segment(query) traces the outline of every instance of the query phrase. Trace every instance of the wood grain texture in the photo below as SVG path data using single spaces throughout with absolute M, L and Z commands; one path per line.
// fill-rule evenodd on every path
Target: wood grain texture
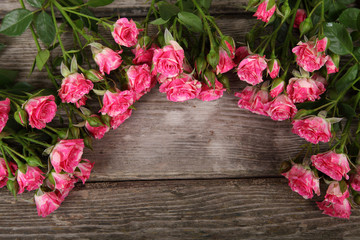
M 359 210 L 353 210 L 351 221 L 340 219 L 331 218 L 322 214 L 317 208 L 314 200 L 306 200 L 289 189 L 285 179 L 267 179 L 172 181 L 141 181 L 110 183 L 89 183 L 72 191 L 60 208 L 46 218 L 36 217 L 35 207 L 20 201 L 13 205 L 13 198 L 1 189 L 0 206 L 0 239 L 7 239 L 144 239 L 164 239 L 168 240 L 207 239 L 233 240 L 238 239 L 350 239 L 360 234 L 360 217 Z
M 102 7 L 95 8 L 91 8 L 96 15 L 97 16 L 104 16 L 108 17 L 110 16 L 133 17 L 141 17 L 146 16 L 148 9 L 150 5 L 151 1 L 141 0 L 115 0 L 112 4 Z M 223 14 L 242 14 L 245 16 L 249 16 L 249 13 L 245 13 L 244 8 L 247 4 L 247 0 L 228 0 L 224 1 L 220 0 L 213 0 L 211 9 L 211 13 L 216 15 Z M 8 12 L 16 8 L 20 8 L 21 6 L 18 0 L 1 0 L 0 19 Z M 27 4 L 26 5 L 28 9 L 34 9 Z

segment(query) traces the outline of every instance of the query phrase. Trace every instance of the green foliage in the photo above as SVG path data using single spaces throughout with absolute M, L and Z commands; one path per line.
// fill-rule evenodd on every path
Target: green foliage
M 178 13 L 178 18 L 180 23 L 187 27 L 190 31 L 195 32 L 202 32 L 203 30 L 202 22 L 200 18 L 196 15 L 192 13 L 188 12 L 182 12 Z
M 335 87 L 336 91 L 339 93 L 349 88 L 353 83 L 357 75 L 359 66 L 358 63 L 347 70 L 347 72 L 336 82 Z
M 342 24 L 330 22 L 331 23 L 327 23 L 324 27 L 324 32 L 325 36 L 329 39 L 330 43 L 329 49 L 336 54 L 341 55 L 345 55 L 351 53 L 353 50 L 353 44 L 349 33 Z
M 51 16 L 44 11 L 43 11 L 36 17 L 35 21 L 35 25 L 37 33 L 40 39 L 43 43 L 47 45 L 51 45 L 55 39 L 56 33 L 56 31 L 53 20 L 52 20 Z
M 16 9 L 6 14 L 2 22 L 2 24 L 0 28 L 0 33 L 10 36 L 18 36 L 22 34 L 29 26 L 31 23 L 33 19 L 33 12 L 30 11 L 25 9 Z
M 28 3 L 32 6 L 37 8 L 41 8 L 45 1 L 46 0 L 27 0 Z

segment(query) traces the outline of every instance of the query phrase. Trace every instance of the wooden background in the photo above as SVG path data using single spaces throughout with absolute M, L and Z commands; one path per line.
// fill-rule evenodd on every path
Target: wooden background
M 32 198 L 32 194 L 26 193 L 16 202 L 6 189 L 0 189 L 0 239 L 72 239 L 76 238 L 87 239 L 256 239 L 353 239 L 360 235 L 359 210 L 353 209 L 350 220 L 331 218 L 323 214 L 317 209 L 315 201 L 321 199 L 306 200 L 292 191 L 278 171 L 280 163 L 296 155 L 303 140 L 291 133 L 290 122 L 275 122 L 269 119 L 237 108 L 237 98 L 232 95 L 244 86 L 234 75 L 230 75 L 232 90 L 231 94 L 226 93 L 222 99 L 212 102 L 193 100 L 183 103 L 168 102 L 165 95 L 155 89 L 137 102 L 132 117 L 116 130 L 109 133 L 100 141 L 95 142 L 94 151 L 87 151 L 85 156 L 96 163 L 93 172 L 86 185 L 78 184 L 59 209 L 46 218 L 38 217 L 34 206 L 23 200 Z M 9 46 L 1 52 L 0 68 L 20 69 L 20 79 L 43 85 L 49 84 L 45 73 L 35 72 L 32 76 L 27 77 L 37 50 L 28 31 L 20 37 L 11 38 L 1 35 L 0 41 Z M 242 10 L 247 0 L 214 0 L 212 10 L 214 14 L 221 17 L 218 23 L 223 32 L 233 36 L 238 43 L 257 20 Z M 144 0 L 115 1 L 112 5 L 96 9 L 96 16 L 118 15 L 140 19 L 146 14 L 148 4 Z M 13 9 L 21 7 L 17 0 L 1 0 L 0 18 Z

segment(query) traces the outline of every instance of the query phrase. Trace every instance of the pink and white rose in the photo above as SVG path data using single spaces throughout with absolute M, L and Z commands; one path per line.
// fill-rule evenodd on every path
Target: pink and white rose
M 62 201 L 59 199 L 55 192 L 45 192 L 41 194 L 39 194 L 41 195 L 35 194 L 34 198 L 38 213 L 39 216 L 45 217 L 57 209 L 60 205 Z
M 90 161 L 86 159 L 82 159 L 82 161 L 78 164 L 77 169 L 78 167 L 79 171 L 75 171 L 73 175 L 82 180 L 83 184 L 85 184 L 85 182 L 89 179 L 91 171 L 95 163 L 91 163 Z
M 122 91 L 118 90 L 114 93 L 108 90 L 104 93 L 103 100 L 103 106 L 99 112 L 100 112 L 104 115 L 106 114 L 112 117 L 114 117 L 127 111 L 127 110 L 134 102 L 135 95 L 134 91 L 128 90 Z
M 118 54 L 121 54 L 121 51 L 116 52 L 109 48 L 105 47 L 101 47 L 100 49 L 95 47 L 91 47 L 93 53 L 94 59 L 99 68 L 100 73 L 102 74 L 107 73 L 105 74 L 110 74 L 110 72 L 116 69 L 120 66 L 122 62 L 122 57 Z
M 137 93 L 147 92 L 150 91 L 151 87 L 153 84 L 153 78 L 150 72 L 150 67 L 146 64 L 142 64 L 144 65 L 136 65 L 130 66 L 130 67 L 127 71 L 127 75 L 130 89 Z
M 306 71 L 311 72 L 315 72 L 313 71 L 318 70 L 323 66 L 324 66 L 328 59 L 328 56 L 321 52 L 316 51 L 318 50 L 318 49 L 313 41 L 309 41 L 304 43 L 300 41 L 297 46 L 292 49 L 292 51 L 296 56 L 296 63 Z M 319 49 L 322 50 L 321 46 Z
M 59 173 L 53 172 L 51 173 L 55 183 L 55 189 L 59 190 L 61 192 L 73 189 L 75 185 L 74 185 L 77 181 L 75 178 L 67 173 Z
M 41 129 L 45 127 L 47 123 L 51 122 L 55 116 L 57 110 L 57 106 L 55 102 L 55 98 L 52 94 L 48 96 L 41 96 L 32 98 L 28 100 L 24 107 L 24 108 L 27 113 L 29 118 L 29 122 L 30 126 L 34 128 Z
M 274 5 L 269 8 L 268 6 L 269 0 L 265 0 L 258 6 L 257 10 L 253 16 L 258 17 L 256 18 L 262 21 L 268 23 L 270 19 L 274 13 L 276 9 L 276 5 Z
M 343 193 L 341 190 L 339 182 L 331 182 L 329 186 L 326 193 L 325 198 L 326 199 L 331 202 L 336 203 L 340 203 L 340 204 L 350 196 L 347 185 L 346 188 L 346 189 Z
M 298 135 L 306 140 L 311 143 L 316 144 L 320 142 L 320 141 L 325 142 L 329 142 L 331 137 L 331 123 L 325 119 L 321 117 L 316 116 L 313 116 L 302 119 L 294 120 L 292 123 L 293 127 L 292 132 Z
M 88 121 L 86 121 L 85 126 L 85 127 L 90 134 L 96 139 L 100 139 L 104 137 L 105 133 L 107 133 L 110 129 L 110 127 L 105 124 L 101 125 L 103 126 L 94 127 L 90 125 Z M 98 115 L 94 114 L 90 116 L 93 117 L 97 117 L 100 121 L 101 119 Z
M 339 69 L 335 64 L 331 57 L 329 57 L 325 64 L 327 71 L 328 75 L 329 74 L 335 73 L 339 71 Z
M 294 23 L 293 28 L 297 28 L 298 29 L 301 23 L 306 19 L 307 15 L 305 10 L 303 9 L 297 9 L 297 10 Z
M 4 99 L 6 100 L 0 101 L 0 133 L 1 133 L 4 127 L 5 127 L 9 117 L 10 107 L 10 99 L 8 98 Z
M 267 66 L 267 72 L 270 76 L 273 79 L 277 77 L 278 77 L 280 70 L 280 64 L 278 59 L 274 59 L 270 60 L 270 61 Z
M 8 176 L 9 176 L 6 164 L 4 159 L 2 158 L 0 158 L 0 188 L 6 186 L 8 180 Z M 14 176 L 17 169 L 17 165 L 11 162 L 8 163 L 11 171 Z
M 320 99 L 320 95 L 324 93 L 326 89 L 323 83 L 319 81 L 317 81 L 311 78 L 298 78 L 294 77 L 289 80 L 289 84 L 287 86 L 287 93 L 290 99 L 295 103 L 301 103 L 305 101 L 314 101 L 318 99 Z
M 90 80 L 86 79 L 83 74 L 78 73 L 74 73 L 69 75 L 62 80 L 61 88 L 59 90 L 59 96 L 62 100 L 62 102 L 71 103 L 75 103 L 79 108 L 85 102 L 84 99 L 86 99 L 85 94 L 87 94 L 92 90 L 94 85 L 93 84 Z
M 238 47 L 235 52 L 235 58 L 233 60 L 236 65 L 237 65 L 245 58 L 250 55 L 249 50 L 247 46 L 240 46 L 242 47 Z
M 235 93 L 235 96 L 240 98 L 238 102 L 238 106 L 245 109 L 249 110 L 254 113 L 266 116 L 268 116 L 267 112 L 270 102 L 271 98 L 268 91 L 251 86 L 247 86 L 242 92 Z
M 223 84 L 216 79 L 215 80 L 215 88 L 212 86 L 209 87 L 207 84 L 202 84 L 201 90 L 197 98 L 203 101 L 210 101 L 218 99 L 222 97 L 223 96 L 223 92 L 227 90 L 223 87 Z
M 348 159 L 346 155 L 342 153 L 343 154 L 339 154 L 334 151 L 329 151 L 324 153 L 320 153 L 316 155 L 311 156 L 311 160 L 313 165 L 314 166 L 320 171 L 324 173 L 329 176 L 335 180 L 340 181 L 344 177 L 349 180 L 349 176 L 347 174 L 350 170 Z
M 135 56 L 132 61 L 133 63 L 138 65 L 141 64 L 147 64 L 150 66 L 152 65 L 152 61 L 154 53 L 154 50 L 158 48 L 156 45 L 152 45 L 151 48 L 147 49 L 146 49 L 138 44 L 135 49 L 132 49 L 132 53 L 133 52 Z
M 310 170 L 299 164 L 294 164 L 291 169 L 287 172 L 282 174 L 284 176 L 289 180 L 289 185 L 290 187 L 293 191 L 298 193 L 306 199 L 311 199 L 313 196 L 313 192 L 319 196 L 320 196 L 319 178 L 316 177 L 314 173 Z
M 138 35 L 140 31 L 137 27 L 135 22 L 131 19 L 130 18 L 130 22 L 127 18 L 119 18 L 114 25 L 114 28 L 112 32 L 112 35 L 116 43 L 117 43 L 122 46 L 129 47 L 135 46 L 138 40 Z
M 60 140 L 54 147 L 50 155 L 50 160 L 52 165 L 57 173 L 59 173 L 63 170 L 69 173 L 73 173 L 76 167 L 79 163 L 81 159 L 83 152 L 84 147 L 84 143 L 83 139 L 71 139 L 67 140 Z
M 26 173 L 21 172 L 23 171 L 18 170 L 17 173 L 17 181 L 19 186 L 19 190 L 18 194 L 19 194 L 23 193 L 26 188 L 29 192 L 30 191 L 37 189 L 42 185 L 43 181 L 46 178 L 42 175 L 45 174 L 37 167 L 35 167 L 27 166 Z
M 171 79 L 160 85 L 159 91 L 167 94 L 167 99 L 170 101 L 177 102 L 181 102 L 198 97 L 198 96 L 201 91 L 201 86 L 202 86 L 200 82 L 194 79 L 189 75 L 185 74 L 183 74 L 179 76 L 179 77 Z
M 219 53 L 219 62 L 217 66 L 216 67 L 216 74 L 225 73 L 234 68 L 235 66 L 234 62 L 232 60 L 231 56 L 229 56 L 227 52 L 222 48 L 220 48 Z
M 280 81 L 274 81 L 272 86 L 270 90 L 270 93 L 271 97 L 275 98 L 283 92 L 285 87 L 285 81 L 284 81 L 280 79 L 278 80 Z
M 254 54 L 256 55 L 251 55 L 242 60 L 239 65 L 237 69 L 237 74 L 240 79 L 241 80 L 253 85 L 263 82 L 262 76 L 263 72 L 267 67 L 267 63 L 266 62 L 265 57 L 261 57 L 260 55 Z
M 176 41 L 170 41 L 170 45 L 165 46 L 161 49 L 156 49 L 154 50 L 153 61 L 153 72 L 151 72 L 155 75 L 159 74 L 163 75 L 163 77 L 169 78 L 178 76 L 179 74 L 183 72 L 184 51 L 181 47 Z
M 271 102 L 267 111 L 267 113 L 271 118 L 272 119 L 278 121 L 282 121 L 291 118 L 293 118 L 297 112 L 297 108 L 296 107 L 289 97 L 284 94 L 280 94 Z
M 111 118 L 110 124 L 112 129 L 117 129 L 124 121 L 130 117 L 132 113 L 132 109 L 129 109 L 124 112 L 125 113 L 119 114 Z

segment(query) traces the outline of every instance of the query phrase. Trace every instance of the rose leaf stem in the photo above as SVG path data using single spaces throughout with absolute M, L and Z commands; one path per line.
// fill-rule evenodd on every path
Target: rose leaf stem
M 12 173 L 8 162 L 7 159 L 4 149 L 1 143 L 0 146 L 0 147 L 3 157 L 4 160 L 7 168 L 8 174 L 8 178 L 12 178 L 14 177 Z
M 45 143 L 42 142 L 34 139 L 32 138 L 27 137 L 23 136 L 21 136 L 22 138 L 28 141 L 41 145 L 47 148 L 52 146 L 52 145 Z

